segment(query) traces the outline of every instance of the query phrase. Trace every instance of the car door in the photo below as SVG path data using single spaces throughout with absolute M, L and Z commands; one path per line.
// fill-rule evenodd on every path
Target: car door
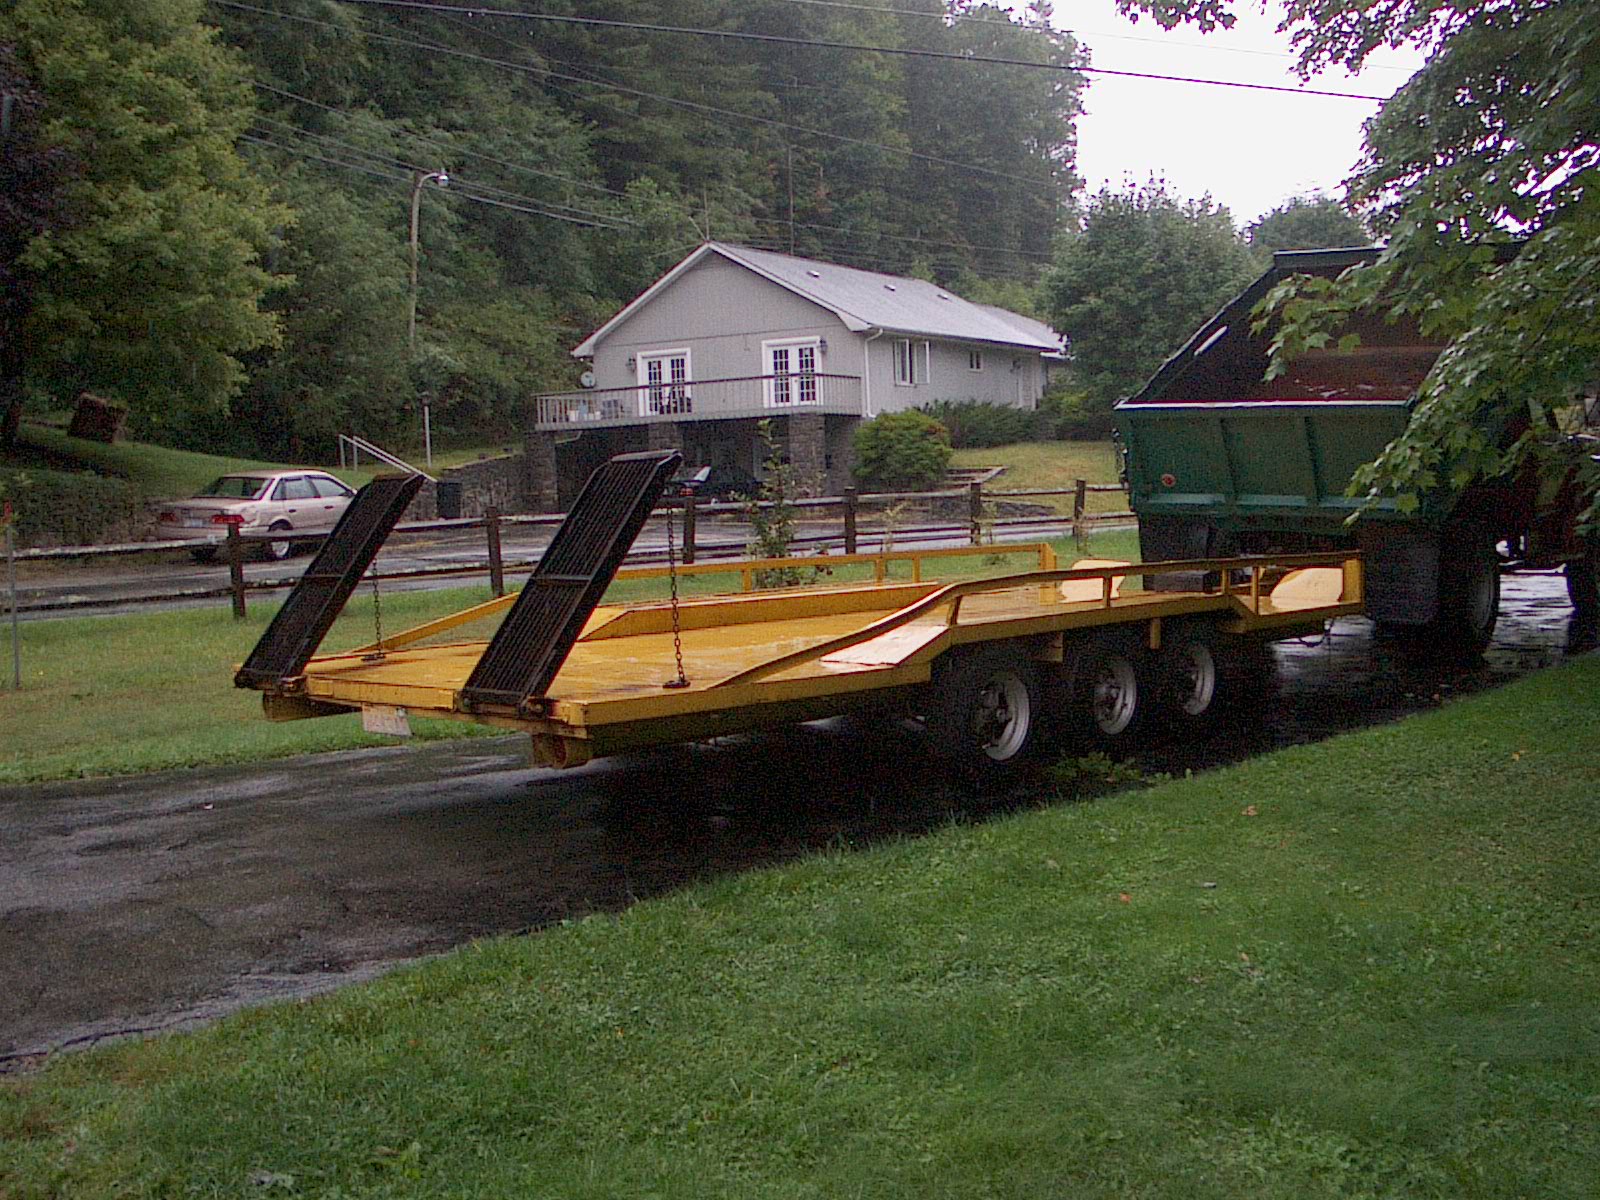
M 318 499 L 309 480 L 302 475 L 281 479 L 273 493 L 274 500 L 278 501 L 273 516 L 274 520 L 286 521 L 296 529 L 315 528 L 320 512 Z
M 317 495 L 315 506 L 317 510 L 317 523 L 319 528 L 331 529 L 348 506 L 354 494 L 352 490 L 336 479 L 326 476 L 310 476 L 309 480 Z

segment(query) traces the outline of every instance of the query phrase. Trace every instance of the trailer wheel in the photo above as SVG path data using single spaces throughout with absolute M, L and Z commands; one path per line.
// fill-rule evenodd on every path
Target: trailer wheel
M 1158 661 L 1161 698 L 1167 717 L 1191 728 L 1202 728 L 1266 695 L 1271 686 L 1273 663 L 1270 648 L 1263 643 L 1222 634 L 1209 625 L 1201 623 L 1175 627 L 1169 630 Z
M 1089 638 L 1071 664 L 1068 703 L 1070 731 L 1083 741 L 1104 749 L 1120 748 L 1134 742 L 1142 729 L 1153 689 L 1150 656 L 1136 638 L 1104 634 Z
M 1440 551 L 1438 614 L 1426 631 L 1436 650 L 1466 656 L 1481 654 L 1489 645 L 1497 620 L 1500 592 L 1499 559 L 1494 536 L 1481 526 L 1465 524 L 1446 531 Z
M 1016 647 L 990 646 L 957 655 L 936 675 L 926 723 L 939 753 L 971 773 L 987 776 L 1003 774 L 1027 761 L 1037 747 L 1042 704 L 1037 670 L 1029 657 Z
M 1583 555 L 1566 563 L 1564 570 L 1568 594 L 1576 616 L 1593 619 L 1600 610 L 1600 543 L 1592 538 L 1586 541 Z

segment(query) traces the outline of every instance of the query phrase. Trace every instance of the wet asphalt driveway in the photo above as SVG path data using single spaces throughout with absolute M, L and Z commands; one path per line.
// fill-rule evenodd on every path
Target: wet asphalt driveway
M 469 740 L 138 777 L 0 789 L 0 1070 L 27 1068 L 51 1049 L 204 1021 L 250 1002 L 309 995 L 465 941 L 622 906 L 706 876 L 781 861 L 819 847 L 862 844 L 1041 799 L 1036 793 L 980 803 L 949 785 L 926 757 L 910 727 L 832 722 L 598 763 L 568 774 L 528 768 L 521 738 Z M 1153 749 L 1142 764 L 1149 770 L 1197 769 L 1403 715 L 1557 662 L 1573 651 L 1563 581 L 1534 577 L 1507 580 L 1497 643 L 1480 665 L 1451 669 L 1408 664 L 1359 620 L 1341 621 L 1323 643 L 1281 647 L 1279 698 L 1261 722 L 1190 746 Z

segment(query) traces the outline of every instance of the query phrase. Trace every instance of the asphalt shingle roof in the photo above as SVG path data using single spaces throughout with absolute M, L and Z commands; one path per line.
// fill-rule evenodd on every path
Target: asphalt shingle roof
M 651 288 L 574 350 L 576 356 L 592 355 L 595 343 L 635 308 L 648 302 L 661 284 L 708 253 L 716 253 L 835 313 L 853 331 L 877 330 L 925 337 L 996 344 L 1059 353 L 1063 340 L 1045 324 L 998 307 L 971 303 L 931 282 L 874 272 L 725 243 L 710 242 L 701 246 Z

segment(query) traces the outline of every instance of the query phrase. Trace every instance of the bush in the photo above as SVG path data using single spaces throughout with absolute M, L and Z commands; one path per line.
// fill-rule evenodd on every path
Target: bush
M 1102 441 L 1110 437 L 1115 424 L 1110 408 L 1093 404 L 1082 391 L 1051 390 L 1041 401 L 1041 415 L 1047 418 L 1053 431 L 1049 436 L 1062 440 Z
M 1021 442 L 1049 439 L 1053 423 L 1048 413 L 974 400 L 957 401 L 945 400 L 932 403 L 919 409 L 945 426 L 949 433 L 951 445 L 956 448 L 987 448 Z
M 134 489 L 122 480 L 101 477 L 90 473 L 72 473 L 43 470 L 0 469 L 0 508 L 7 500 L 13 505 L 18 545 L 83 545 L 133 536 L 144 523 L 144 510 Z
M 862 424 L 855 433 L 854 444 L 857 460 L 855 475 L 863 485 L 881 490 L 916 490 L 930 488 L 943 479 L 953 452 L 948 431 L 943 424 L 921 411 L 907 410 L 882 415 Z

